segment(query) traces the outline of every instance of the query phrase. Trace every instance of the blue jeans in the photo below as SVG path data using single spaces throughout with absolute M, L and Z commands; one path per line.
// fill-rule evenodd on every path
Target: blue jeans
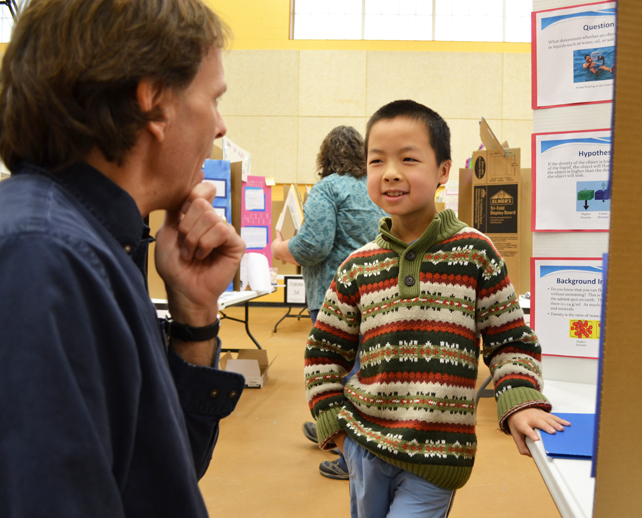
M 394 466 L 377 457 L 347 436 L 344 442 L 343 450 L 350 475 L 350 494 L 351 518 L 447 518 L 456 491 L 441 488 L 410 472 Z

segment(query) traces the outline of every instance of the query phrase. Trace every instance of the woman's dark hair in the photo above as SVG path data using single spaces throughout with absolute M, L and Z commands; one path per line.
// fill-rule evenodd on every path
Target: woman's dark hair
M 356 178 L 360 178 L 366 174 L 366 166 L 364 152 L 364 142 L 362 137 L 357 130 L 349 126 L 339 126 L 331 130 L 322 143 L 317 158 L 317 173 L 322 179 L 334 173 L 342 175 L 348 173 Z
M 0 156 L 11 170 L 23 159 L 54 169 L 61 169 L 85 157 L 96 146 L 108 161 L 122 164 L 128 151 L 134 146 L 139 132 L 149 121 L 162 119 L 158 112 L 142 112 L 136 97 L 137 85 L 144 79 L 156 82 L 165 88 L 180 90 L 187 87 L 195 76 L 203 59 L 212 47 L 224 47 L 230 31 L 201 0 L 32 0 L 19 16 L 2 63 L 0 94 Z

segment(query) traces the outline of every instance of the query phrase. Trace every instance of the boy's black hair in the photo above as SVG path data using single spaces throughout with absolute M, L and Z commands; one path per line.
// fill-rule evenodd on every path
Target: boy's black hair
M 451 160 L 450 130 L 444 119 L 437 113 L 431 109 L 421 104 L 411 100 L 397 100 L 385 105 L 375 112 L 368 121 L 366 129 L 365 146 L 366 158 L 368 149 L 369 137 L 372 126 L 378 121 L 393 119 L 399 117 L 403 117 L 420 122 L 424 124 L 428 133 L 429 143 L 435 152 L 437 164 L 440 165 L 447 160 Z

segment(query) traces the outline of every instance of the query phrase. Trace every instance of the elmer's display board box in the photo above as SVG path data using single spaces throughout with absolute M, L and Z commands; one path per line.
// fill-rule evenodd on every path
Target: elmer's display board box
M 241 349 L 235 356 L 231 352 L 227 352 L 220 357 L 219 364 L 219 369 L 242 374 L 245 378 L 245 386 L 255 388 L 261 388 L 267 380 L 270 365 L 267 351 L 262 349 Z
M 532 234 L 525 225 L 527 218 L 530 225 L 530 197 L 525 196 L 525 192 L 530 193 L 530 185 L 524 185 L 527 171 L 520 168 L 521 153 L 519 148 L 508 148 L 501 145 L 483 117 L 480 124 L 480 136 L 485 149 L 473 152 L 471 164 L 472 172 L 472 226 L 488 236 L 504 259 L 508 268 L 509 276 L 517 294 L 522 294 L 530 289 L 528 261 L 532 251 Z

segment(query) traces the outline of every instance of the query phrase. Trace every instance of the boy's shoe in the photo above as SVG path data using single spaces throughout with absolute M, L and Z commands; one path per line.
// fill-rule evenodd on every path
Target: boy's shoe
M 333 461 L 325 461 L 321 462 L 319 466 L 320 474 L 325 477 L 332 479 L 339 480 L 349 480 L 349 474 L 347 468 L 342 458 L 340 458 Z
M 303 432 L 306 438 L 315 443 L 318 443 L 318 439 L 316 427 L 316 424 L 312 422 L 305 422 L 303 426 Z

